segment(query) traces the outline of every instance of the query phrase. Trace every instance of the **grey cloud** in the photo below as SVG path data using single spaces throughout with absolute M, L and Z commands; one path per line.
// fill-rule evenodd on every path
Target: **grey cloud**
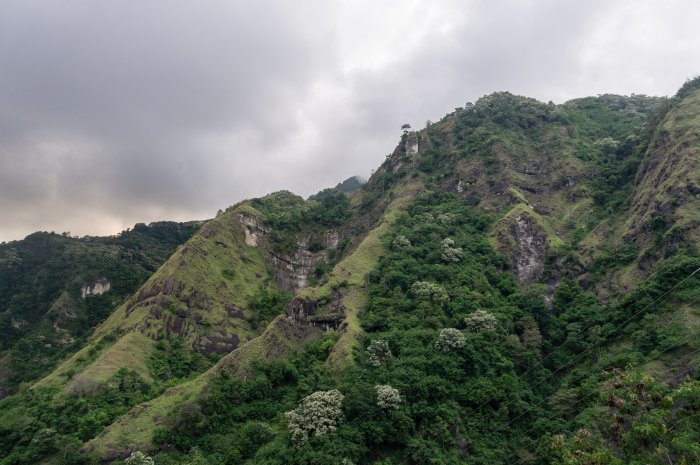
M 668 94 L 694 73 L 692 59 L 700 50 L 691 26 L 699 21 L 700 9 L 694 2 L 673 1 L 669 7 L 651 2 L 553 1 L 466 2 L 449 0 L 428 6 L 408 2 L 405 7 L 417 9 L 405 31 L 397 30 L 392 18 L 361 20 L 365 16 L 394 10 L 390 3 L 360 2 L 350 24 L 338 4 L 318 0 L 300 3 L 275 0 L 257 2 L 161 0 L 148 2 L 75 0 L 58 3 L 27 0 L 10 0 L 0 5 L 0 210 L 0 240 L 13 239 L 37 229 L 69 230 L 83 234 L 115 232 L 138 221 L 202 218 L 238 200 L 284 188 L 306 195 L 355 174 L 368 175 L 396 145 L 404 121 L 421 128 L 426 119 L 436 120 L 456 106 L 498 89 L 555 101 L 608 91 Z M 379 66 L 344 67 L 342 47 L 356 37 L 365 39 L 371 25 L 378 47 L 403 34 L 408 45 L 390 50 L 394 57 Z M 434 22 L 420 24 L 422 9 L 449 19 L 449 28 Z M 660 36 L 650 41 L 648 30 Z

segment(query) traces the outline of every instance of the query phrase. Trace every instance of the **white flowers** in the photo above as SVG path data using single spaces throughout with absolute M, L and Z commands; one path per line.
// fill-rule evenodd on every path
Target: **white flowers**
M 460 349 L 466 346 L 466 338 L 463 332 L 455 328 L 443 328 L 440 332 L 435 344 L 435 349 L 446 352 L 456 349 Z M 496 330 L 497 325 L 497 320 L 495 316 L 488 312 L 482 310 L 478 310 L 473 313 L 464 319 L 466 330 L 473 333 Z
M 394 250 L 398 250 L 410 248 L 412 244 L 411 243 L 405 236 L 401 235 L 397 236 L 396 237 L 392 243 L 392 246 Z
M 455 263 L 461 261 L 462 256 L 463 252 L 461 248 L 457 248 L 453 247 L 455 243 L 453 239 L 447 238 L 442 241 L 441 245 L 442 249 L 442 253 L 441 258 L 445 261 L 449 263 Z
M 298 446 L 300 446 L 308 442 L 310 435 L 317 436 L 322 436 L 335 430 L 342 420 L 342 403 L 344 396 L 337 390 L 330 390 L 328 391 L 318 391 L 304 398 L 300 406 L 293 410 L 285 413 L 285 418 L 288 423 L 288 428 L 292 442 Z
M 446 290 L 441 286 L 437 284 L 423 281 L 417 281 L 411 286 L 411 291 L 418 300 L 427 301 L 440 305 L 448 301 L 449 297 Z
M 379 367 L 384 362 L 389 359 L 392 355 L 387 341 L 383 340 L 372 340 L 369 345 L 367 349 L 367 353 L 369 358 L 369 362 L 371 366 L 375 367 Z
M 135 451 L 124 461 L 126 465 L 154 465 L 154 460 L 150 457 L 139 451 Z
M 439 214 L 436 219 L 437 223 L 447 226 L 447 225 L 451 225 L 455 220 L 455 215 L 454 215 L 450 213 L 445 213 L 443 214 Z
M 478 332 L 494 330 L 497 326 L 497 320 L 495 316 L 488 312 L 482 310 L 478 310 L 465 318 L 464 322 L 467 330 L 471 332 Z
M 445 328 L 440 331 L 438 338 L 435 344 L 435 349 L 446 352 L 455 349 L 463 348 L 466 344 L 466 339 L 463 333 L 459 330 L 455 328 Z
M 400 406 L 401 398 L 398 390 L 388 385 L 376 385 L 375 388 L 377 396 L 377 406 L 385 412 L 398 409 Z

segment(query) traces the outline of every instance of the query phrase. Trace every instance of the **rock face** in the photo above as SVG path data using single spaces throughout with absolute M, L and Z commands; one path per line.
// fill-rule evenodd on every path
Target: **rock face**
M 91 284 L 84 284 L 81 288 L 81 296 L 84 300 L 88 295 L 100 295 L 107 292 L 111 289 L 111 283 L 107 279 L 103 278 Z
M 405 145 L 405 151 L 407 155 L 414 155 L 418 153 L 419 149 L 419 142 L 418 135 L 414 132 L 408 134 Z
M 496 234 L 496 238 L 499 244 L 499 248 L 509 257 L 517 278 L 521 284 L 528 285 L 538 280 L 543 272 L 549 245 L 548 234 L 537 222 L 533 216 L 523 212 L 519 212 L 505 219 L 507 227 L 500 229 Z
M 543 272 L 548 248 L 548 240 L 547 235 L 531 216 L 522 214 L 515 218 L 515 220 L 511 225 L 511 231 L 516 241 L 516 247 L 512 259 L 514 263 L 518 280 L 524 285 L 528 285 L 539 279 Z
M 340 234 L 336 231 L 330 230 L 325 233 L 322 240 L 323 250 L 319 251 L 311 251 L 309 236 L 303 236 L 298 239 L 296 251 L 291 256 L 287 255 L 283 256 L 272 254 L 272 259 L 276 269 L 275 276 L 276 284 L 281 288 L 290 292 L 295 293 L 309 285 L 309 279 L 318 264 L 322 262 L 328 262 L 328 251 L 336 248 L 340 240 Z
M 275 269 L 275 281 L 280 288 L 290 292 L 295 293 L 309 285 L 309 279 L 319 263 L 328 261 L 328 251 L 337 248 L 342 236 L 336 231 L 330 230 L 325 232 L 321 240 L 322 250 L 312 250 L 310 235 L 303 235 L 298 238 L 296 249 L 293 254 L 277 254 L 271 251 L 270 252 Z M 245 242 L 248 246 L 257 247 L 261 246 L 261 239 L 270 234 L 271 231 L 257 216 L 245 213 L 239 213 L 238 217 L 245 233 Z
M 260 238 L 266 235 L 270 232 L 268 228 L 264 227 L 258 217 L 245 213 L 239 213 L 238 217 L 243 227 L 245 238 L 245 243 L 250 246 L 257 247 Z
M 343 321 L 346 313 L 341 300 L 341 295 L 335 291 L 330 300 L 326 299 L 317 301 L 312 300 L 308 300 L 298 297 L 293 300 L 285 311 L 285 318 L 289 321 L 298 324 L 309 324 L 327 332 L 332 330 L 336 330 Z

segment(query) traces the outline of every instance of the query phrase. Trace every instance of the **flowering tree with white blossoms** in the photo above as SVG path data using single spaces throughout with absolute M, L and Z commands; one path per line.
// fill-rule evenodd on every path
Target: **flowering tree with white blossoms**
M 300 406 L 293 410 L 285 413 L 291 440 L 296 446 L 301 446 L 308 442 L 310 435 L 317 436 L 322 436 L 335 430 L 342 420 L 342 403 L 344 396 L 337 390 L 331 390 L 327 391 L 317 391 L 304 398 Z
M 154 465 L 154 460 L 150 457 L 139 451 L 134 451 L 125 461 L 125 465 Z
M 439 214 L 436 219 L 437 223 L 447 226 L 455 222 L 455 218 L 454 214 L 449 213 L 445 213 L 443 214 Z
M 425 213 L 414 216 L 414 221 L 419 224 L 430 224 L 435 222 L 435 220 L 434 216 L 430 213 Z
M 466 344 L 466 339 L 463 333 L 459 330 L 455 328 L 443 328 L 440 332 L 435 344 L 436 349 L 445 352 L 455 349 L 463 348 Z
M 440 305 L 446 303 L 449 299 L 447 292 L 443 287 L 437 284 L 423 281 L 417 281 L 411 286 L 411 291 L 416 298 L 423 301 L 428 301 Z
M 467 330 L 471 332 L 478 332 L 495 330 L 497 326 L 497 318 L 492 314 L 483 310 L 478 310 L 464 318 L 464 320 Z
M 394 250 L 398 250 L 410 248 L 412 245 L 410 241 L 404 236 L 402 235 L 398 235 L 400 236 L 396 236 L 396 237 L 392 243 L 392 247 Z
M 393 356 L 391 352 L 387 341 L 383 340 L 372 340 L 369 345 L 367 349 L 367 353 L 369 358 L 369 363 L 374 367 L 378 367 L 387 360 Z
M 453 262 L 455 263 L 461 261 L 462 256 L 463 252 L 461 248 L 457 248 L 453 247 L 455 243 L 453 239 L 449 238 L 445 238 L 441 243 L 442 249 L 442 253 L 441 258 L 445 261 L 449 263 Z
M 375 388 L 377 395 L 377 406 L 384 411 L 389 411 L 398 409 L 400 406 L 401 398 L 398 390 L 394 388 L 389 385 L 376 385 Z

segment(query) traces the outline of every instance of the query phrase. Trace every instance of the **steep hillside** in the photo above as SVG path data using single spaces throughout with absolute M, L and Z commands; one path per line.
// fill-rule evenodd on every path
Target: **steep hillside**
M 81 348 L 85 343 L 85 337 L 126 297 L 135 292 L 151 273 L 158 269 L 174 250 L 188 239 L 199 226 L 198 222 L 183 223 L 159 222 L 148 225 L 140 224 L 113 237 L 85 237 L 80 239 L 52 233 L 34 233 L 23 240 L 0 244 L 0 361 L 4 367 L 0 372 L 0 396 L 15 389 L 19 383 L 36 379 L 54 367 L 57 361 Z
M 207 223 L 94 331 L 86 346 L 40 382 L 0 403 L 0 464 L 49 463 L 116 463 L 145 452 L 158 463 L 263 464 L 617 464 L 638 463 L 691 464 L 700 456 L 697 438 L 700 433 L 700 258 L 695 242 L 700 204 L 695 189 L 700 151 L 700 79 L 688 82 L 674 98 L 603 95 L 554 105 L 506 93 L 491 94 L 418 131 L 405 131 L 398 145 L 365 185 L 350 195 L 330 188 L 306 200 L 285 191 L 235 204 Z M 62 294 L 53 309 L 65 313 L 76 297 Z

